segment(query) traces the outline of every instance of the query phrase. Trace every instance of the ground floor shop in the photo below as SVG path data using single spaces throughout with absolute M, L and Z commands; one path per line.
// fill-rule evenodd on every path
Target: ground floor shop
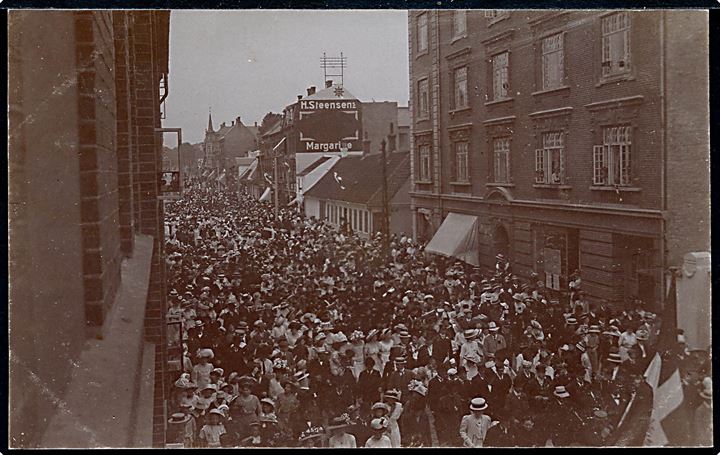
M 445 249 L 460 251 L 467 257 L 474 257 L 469 252 L 476 251 L 478 264 L 484 269 L 493 268 L 496 254 L 502 254 L 510 260 L 514 273 L 527 279 L 535 271 L 548 288 L 559 290 L 566 289 L 571 275 L 578 269 L 587 300 L 620 306 L 635 297 L 645 301 L 649 310 L 660 309 L 663 298 L 663 220 L 660 212 L 616 206 L 601 207 L 509 200 L 501 194 L 488 198 L 433 197 L 414 194 L 412 207 L 413 231 L 417 240 L 430 242 L 431 248 L 441 242 L 436 236 L 452 236 L 455 240 Z M 445 255 L 459 257 L 456 253 Z

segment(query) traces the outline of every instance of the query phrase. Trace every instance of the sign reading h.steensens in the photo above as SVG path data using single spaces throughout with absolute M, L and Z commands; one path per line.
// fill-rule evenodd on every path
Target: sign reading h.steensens
M 299 102 L 299 118 L 297 126 L 299 133 L 300 142 L 297 151 L 302 152 L 313 152 L 340 153 L 344 148 L 348 151 L 360 151 L 362 146 L 360 139 L 360 133 L 362 129 L 360 111 L 361 103 L 356 100 L 341 99 L 331 100 L 303 100 Z

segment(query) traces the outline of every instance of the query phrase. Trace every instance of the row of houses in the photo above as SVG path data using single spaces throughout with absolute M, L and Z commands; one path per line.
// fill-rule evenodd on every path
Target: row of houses
M 308 216 L 325 220 L 331 224 L 348 228 L 362 235 L 369 235 L 382 230 L 387 205 L 389 230 L 394 233 L 410 234 L 412 230 L 409 193 L 410 159 L 410 116 L 408 107 L 399 107 L 396 101 L 362 102 L 343 86 L 328 80 L 321 91 L 309 86 L 306 95 L 299 95 L 295 101 L 285 107 L 274 123 L 268 126 L 259 138 L 259 148 L 246 157 L 237 159 L 239 187 L 261 200 L 274 200 L 275 196 L 272 192 L 277 188 L 279 205 L 296 206 Z M 380 148 L 385 141 L 385 156 Z

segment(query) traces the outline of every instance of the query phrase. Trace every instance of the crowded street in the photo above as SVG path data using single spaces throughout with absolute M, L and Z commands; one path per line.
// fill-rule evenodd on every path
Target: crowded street
M 167 209 L 167 223 L 172 234 L 167 240 L 169 281 L 168 316 L 183 320 L 183 372 L 173 378 L 170 419 L 177 443 L 187 447 L 289 446 L 354 447 L 610 446 L 642 444 L 652 405 L 652 391 L 642 378 L 655 350 L 660 320 L 636 301 L 633 308 L 618 313 L 584 302 L 581 279 L 572 280 L 566 293 L 548 292 L 541 282 L 524 282 L 512 274 L 512 266 L 498 254 L 495 273 L 487 274 L 465 264 L 423 254 L 423 246 L 404 236 L 393 236 L 386 250 L 380 233 L 367 239 L 284 208 L 275 220 L 271 206 L 246 196 L 192 187 Z M 672 355 L 683 356 L 683 345 L 678 342 Z

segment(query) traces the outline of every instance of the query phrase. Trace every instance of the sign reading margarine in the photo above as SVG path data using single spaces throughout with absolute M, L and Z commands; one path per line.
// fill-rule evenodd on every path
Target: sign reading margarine
M 343 153 L 362 151 L 361 133 L 362 129 L 361 114 L 361 103 L 356 99 L 349 99 L 345 97 L 341 99 L 311 99 L 298 101 L 299 114 L 296 126 L 299 134 L 299 143 L 296 151 L 301 152 Z

